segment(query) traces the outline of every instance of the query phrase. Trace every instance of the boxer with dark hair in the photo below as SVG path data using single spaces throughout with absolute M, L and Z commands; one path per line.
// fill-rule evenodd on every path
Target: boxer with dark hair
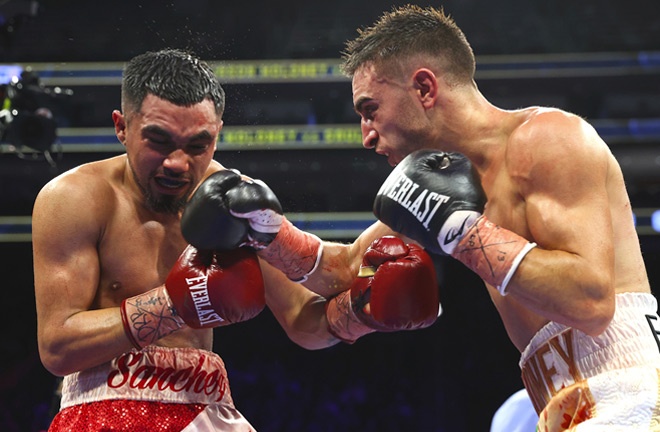
M 51 180 L 39 193 L 34 205 L 32 223 L 39 354 L 46 369 L 63 378 L 61 408 L 52 423 L 50 431 L 152 430 L 183 431 L 203 430 L 244 431 L 255 430 L 234 406 L 223 361 L 213 351 L 213 328 L 249 320 L 268 306 L 291 339 L 307 349 L 319 349 L 375 331 L 390 331 L 420 328 L 434 323 L 438 310 L 438 288 L 434 270 L 426 251 L 395 238 L 379 239 L 362 258 L 372 239 L 347 251 L 355 265 L 342 271 L 350 298 L 339 307 L 291 280 L 308 273 L 290 266 L 289 278 L 258 258 L 256 251 L 273 232 L 257 215 L 252 224 L 233 223 L 230 218 L 205 222 L 195 227 L 191 239 L 213 238 L 219 228 L 245 239 L 236 243 L 189 245 L 181 231 L 181 214 L 190 197 L 203 180 L 240 183 L 249 194 L 262 193 L 261 182 L 239 176 L 212 159 L 223 123 L 224 93 L 210 66 L 187 52 L 166 50 L 138 55 L 126 64 L 122 85 L 122 109 L 112 113 L 117 138 L 126 148 L 125 154 L 79 166 Z M 301 264 L 314 266 L 322 260 L 320 240 L 291 228 L 290 246 L 313 256 Z M 234 211 L 251 212 L 241 195 L 230 205 Z M 368 276 L 357 278 L 362 261 L 374 268 Z M 278 201 L 269 201 L 281 213 Z

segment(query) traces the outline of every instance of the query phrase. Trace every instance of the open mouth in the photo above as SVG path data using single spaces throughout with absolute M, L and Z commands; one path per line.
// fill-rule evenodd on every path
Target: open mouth
M 188 185 L 188 181 L 184 179 L 179 179 L 167 177 L 155 177 L 154 180 L 159 187 L 169 190 L 175 191 L 185 187 Z

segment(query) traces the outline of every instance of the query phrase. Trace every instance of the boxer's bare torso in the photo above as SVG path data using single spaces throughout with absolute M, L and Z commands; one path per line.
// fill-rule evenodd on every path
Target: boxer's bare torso
M 554 110 L 531 108 L 511 113 L 511 119 L 515 127 L 502 151 L 495 154 L 486 170 L 482 171 L 482 184 L 488 197 L 485 214 L 494 223 L 516 232 L 537 243 L 542 249 L 562 249 L 596 256 L 611 248 L 614 262 L 614 292 L 651 292 L 631 214 L 631 207 L 621 170 L 606 145 L 596 135 L 586 130 L 587 140 L 578 145 L 587 148 L 581 150 L 573 146 L 569 141 L 574 128 L 581 129 L 586 127 L 578 117 Z M 489 291 L 513 342 L 521 351 L 539 329 L 549 320 L 523 305 L 512 296 L 503 297 L 490 286 Z M 538 135 L 546 132 L 533 129 L 550 128 L 565 140 L 538 140 Z M 544 175 L 544 169 L 565 171 L 567 176 L 554 185 L 543 178 L 556 179 L 555 174 Z M 574 177 L 572 163 L 578 164 L 581 172 L 595 172 L 588 178 Z M 593 234 L 580 240 L 583 244 L 572 244 L 579 239 L 571 235 L 576 231 Z M 599 239 L 600 230 L 611 230 L 612 245 L 604 244 L 607 232 Z M 557 222 L 575 226 L 567 231 L 563 229 L 555 230 Z M 595 205 L 584 205 L 586 199 L 592 200 Z M 600 222 L 611 219 L 611 227 Z M 572 293 L 568 290 L 563 295 L 570 297 Z M 610 212 L 601 217 L 600 212 Z M 562 127 L 565 133 L 558 133 Z

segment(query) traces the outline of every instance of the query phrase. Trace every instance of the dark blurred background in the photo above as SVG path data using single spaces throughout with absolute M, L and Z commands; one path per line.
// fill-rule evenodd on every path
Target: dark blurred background
M 329 239 L 348 242 L 369 222 L 372 198 L 390 169 L 385 160 L 360 147 L 358 118 L 352 111 L 350 82 L 336 74 L 336 65 L 345 40 L 355 37 L 357 28 L 371 24 L 382 12 L 405 2 L 343 0 L 263 2 L 196 0 L 119 0 L 101 3 L 79 0 L 0 0 L 0 65 L 23 71 L 22 81 L 10 84 L 6 75 L 0 127 L 5 132 L 0 147 L 0 271 L 3 278 L 3 311 L 0 316 L 4 339 L 0 345 L 0 431 L 35 431 L 46 429 L 52 412 L 56 379 L 42 368 L 37 352 L 29 218 L 35 195 L 46 182 L 71 167 L 122 152 L 112 134 L 110 110 L 119 108 L 119 79 L 122 63 L 138 53 L 168 47 L 188 49 L 215 65 L 227 92 L 226 128 L 216 158 L 270 184 L 295 222 Z M 268 310 L 252 321 L 216 330 L 216 350 L 226 362 L 236 405 L 259 431 L 487 431 L 494 411 L 511 394 L 521 387 L 517 352 L 509 342 L 498 317 L 478 279 L 457 262 L 442 262 L 441 294 L 445 313 L 433 327 L 421 331 L 370 335 L 351 345 L 341 345 L 319 351 L 307 351 L 290 342 Z M 512 109 L 529 105 L 552 105 L 584 116 L 598 129 L 623 167 L 637 220 L 639 233 L 652 285 L 659 286 L 660 240 L 653 223 L 660 201 L 660 4 L 656 0 L 506 1 L 449 0 L 417 3 L 444 7 L 464 30 L 478 57 L 477 82 L 485 96 L 502 108 Z M 47 108 L 52 118 L 43 117 L 39 108 Z M 11 108 L 21 108 L 10 118 Z

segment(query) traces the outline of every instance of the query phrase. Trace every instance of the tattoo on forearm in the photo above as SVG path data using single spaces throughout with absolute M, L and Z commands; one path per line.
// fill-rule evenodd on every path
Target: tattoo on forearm
M 137 344 L 142 347 L 151 344 L 161 338 L 166 336 L 182 327 L 182 320 L 177 316 L 176 312 L 171 306 L 162 292 L 158 291 L 154 291 L 138 296 L 126 300 L 125 307 L 126 316 L 129 329 Z

